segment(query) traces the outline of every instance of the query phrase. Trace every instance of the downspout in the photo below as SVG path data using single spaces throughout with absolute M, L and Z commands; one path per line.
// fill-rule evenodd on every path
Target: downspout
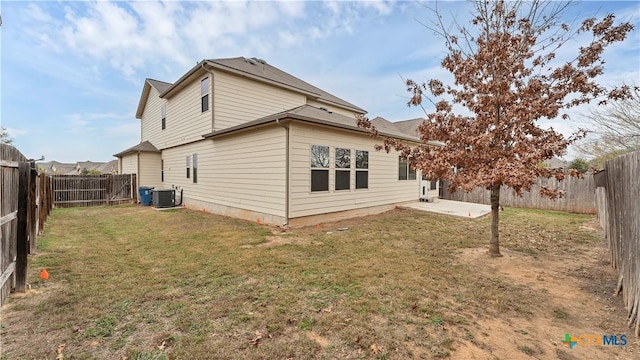
M 286 135 L 285 138 L 285 147 L 286 145 L 285 160 L 286 165 L 285 174 L 285 184 L 286 189 L 285 194 L 285 221 L 284 225 L 288 225 L 289 217 L 290 190 L 290 143 L 290 129 L 288 124 L 282 124 L 279 117 L 275 121 L 278 126 L 284 127 Z
M 213 92 L 214 84 L 214 76 L 213 72 L 205 67 L 206 63 L 206 60 L 203 60 L 201 64 L 201 68 L 206 71 L 209 75 L 210 79 L 210 86 L 209 90 L 211 102 L 211 132 L 215 131 L 215 118 L 214 114 L 215 110 L 214 101 L 214 90 Z

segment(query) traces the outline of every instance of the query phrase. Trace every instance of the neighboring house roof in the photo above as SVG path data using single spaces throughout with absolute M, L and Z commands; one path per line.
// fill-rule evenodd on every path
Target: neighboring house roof
M 37 166 L 43 169 L 46 173 L 53 174 L 67 175 L 78 174 L 78 172 L 76 168 L 77 164 L 71 163 L 63 163 L 56 161 L 50 161 L 48 162 L 41 162 L 37 163 Z
M 143 86 L 143 90 L 140 98 L 138 107 L 136 113 L 136 118 L 141 119 L 151 88 L 154 88 L 161 94 L 167 90 L 173 84 L 153 79 L 147 78 Z
M 554 169 L 557 168 L 567 168 L 568 166 L 568 162 L 559 158 L 555 157 L 553 157 L 553 158 L 545 160 L 543 163 L 546 167 Z
M 116 172 L 118 168 L 118 160 L 111 160 L 111 161 L 99 164 L 95 167 L 95 170 L 97 170 L 104 174 Z
M 205 67 L 229 72 L 303 94 L 318 101 L 336 105 L 364 115 L 365 110 L 279 69 L 270 65 L 262 59 L 238 57 L 234 58 L 214 59 L 206 59 L 201 61 L 173 84 L 155 81 L 147 78 L 135 117 L 141 119 L 151 86 L 155 87 L 160 93 L 160 98 L 170 98 L 181 89 L 196 78 L 206 73 Z M 159 90 L 162 86 L 166 86 L 163 92 Z
M 358 127 L 354 116 L 350 117 L 308 105 L 304 105 L 279 113 L 271 115 L 242 124 L 203 135 L 204 138 L 213 138 L 219 136 L 236 132 L 286 119 L 295 120 L 338 128 L 356 131 L 368 134 L 369 130 Z M 372 121 L 377 128 L 380 135 L 417 142 L 421 140 L 417 136 L 413 136 L 404 133 L 399 130 L 390 122 L 382 118 L 377 118 Z
M 144 141 L 134 146 L 116 154 L 114 154 L 114 157 L 121 157 L 129 154 L 141 152 L 145 152 L 160 153 L 160 150 L 159 150 L 152 144 L 148 141 Z
M 96 170 L 103 174 L 111 173 L 117 169 L 117 160 L 113 160 L 108 162 L 93 162 L 89 161 L 73 163 L 62 163 L 55 161 L 37 163 L 37 167 L 44 169 L 44 172 L 49 174 L 64 175 L 77 175 L 81 173 L 83 169 L 90 170 Z

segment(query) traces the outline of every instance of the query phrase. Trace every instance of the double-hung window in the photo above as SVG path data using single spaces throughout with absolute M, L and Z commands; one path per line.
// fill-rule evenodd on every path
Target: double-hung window
M 161 128 L 162 130 L 166 129 L 166 104 L 163 104 L 161 108 Z
M 186 156 L 186 177 L 187 179 L 190 178 L 190 174 L 191 174 L 190 170 L 191 164 L 191 156 Z
M 412 168 L 410 164 L 405 160 L 403 160 L 400 156 L 399 158 L 399 170 L 398 175 L 399 173 L 398 179 L 401 180 L 416 180 L 416 172 L 415 168 Z
M 335 190 L 350 190 L 351 172 L 350 170 L 351 166 L 351 149 L 339 148 L 335 148 Z
M 310 152 L 311 182 L 311 192 L 324 191 L 329 191 L 329 146 L 311 145 Z
M 368 189 L 368 173 L 369 175 L 368 168 L 369 160 L 368 155 L 369 155 L 368 151 L 356 150 L 356 189 Z
M 208 111 L 209 107 L 209 79 L 210 78 L 206 77 L 201 81 L 201 112 L 205 112 Z
M 194 184 L 197 183 L 198 171 L 198 156 L 197 154 L 193 154 L 193 174 L 192 179 Z

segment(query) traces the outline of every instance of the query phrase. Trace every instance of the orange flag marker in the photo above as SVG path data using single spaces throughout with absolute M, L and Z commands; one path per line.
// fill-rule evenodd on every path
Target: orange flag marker
M 39 275 L 40 279 L 44 280 L 48 280 L 49 276 L 49 274 L 46 269 L 43 268 Z

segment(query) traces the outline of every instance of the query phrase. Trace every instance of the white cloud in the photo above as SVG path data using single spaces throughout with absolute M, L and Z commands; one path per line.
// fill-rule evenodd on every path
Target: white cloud
M 356 3 L 360 5 L 364 8 L 372 8 L 376 10 L 381 15 L 387 15 L 391 13 L 393 7 L 393 3 L 389 1 L 375 0 L 369 0 L 365 1 L 360 1 Z
M 124 136 L 131 137 L 135 137 L 139 136 L 140 132 L 140 123 L 137 121 L 129 121 L 127 122 L 121 123 L 117 125 L 111 126 L 107 126 L 105 131 L 105 135 L 111 137 L 115 137 L 119 138 Z
M 305 6 L 305 2 L 301 1 L 278 1 L 277 4 L 285 15 L 293 17 L 300 17 L 304 15 Z
M 90 135 L 88 134 L 103 135 L 105 133 L 102 129 L 106 128 L 106 134 L 111 135 L 119 131 L 117 127 L 107 125 L 115 122 L 120 123 L 124 120 L 130 119 L 132 118 L 131 114 L 119 114 L 111 112 L 99 113 L 75 113 L 68 116 L 68 122 L 66 132 L 71 134 L 80 135 Z M 139 123 L 137 123 L 137 131 L 139 131 Z M 136 124 L 136 121 L 131 123 Z

